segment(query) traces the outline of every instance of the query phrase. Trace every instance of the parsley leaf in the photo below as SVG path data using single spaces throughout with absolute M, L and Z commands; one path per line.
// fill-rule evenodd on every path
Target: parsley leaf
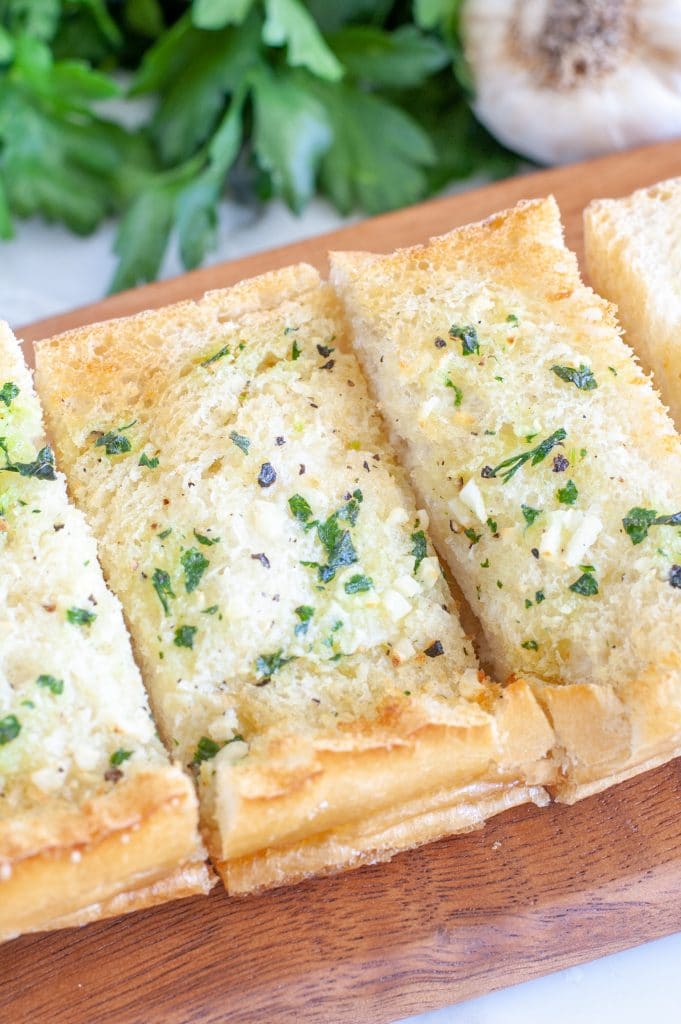
M 597 389 L 598 385 L 591 369 L 584 364 L 580 364 L 578 369 L 568 366 L 555 365 L 550 368 L 562 381 L 573 383 L 579 390 L 592 390 Z
M 107 455 L 117 455 L 126 453 L 131 450 L 131 442 L 123 433 L 135 425 L 137 421 L 135 420 L 130 423 L 117 429 L 105 433 L 98 438 L 95 443 L 95 447 L 104 447 Z
M 202 736 L 199 740 L 192 761 L 192 765 L 198 765 L 205 761 L 213 759 L 219 752 L 222 748 L 220 744 L 208 737 Z
M 3 746 L 18 736 L 21 730 L 20 722 L 14 714 L 10 714 L 0 720 L 0 746 Z
M 54 695 L 59 695 L 63 693 L 64 684 L 62 680 L 48 674 L 42 674 L 37 677 L 36 682 L 37 685 L 43 688 L 49 689 Z
M 312 511 L 310 505 L 303 496 L 296 494 L 289 499 L 288 503 L 290 510 L 296 519 L 303 523 L 307 523 L 312 515 Z
M 495 477 L 501 473 L 502 480 L 506 484 L 529 460 L 532 466 L 536 465 L 542 461 L 556 445 L 561 443 L 567 436 L 567 432 L 562 427 L 548 437 L 537 446 L 529 451 L 512 456 L 504 460 L 493 468 L 489 476 Z
M 292 658 L 284 658 L 280 649 L 278 651 L 268 655 L 261 655 L 256 659 L 255 666 L 257 674 L 261 678 L 269 678 L 275 673 L 292 660 Z
M 168 598 L 175 598 L 168 572 L 155 567 L 152 577 L 152 585 L 161 603 L 165 613 L 169 614 L 169 607 Z
M 117 767 L 132 756 L 133 751 L 122 748 L 118 748 L 115 752 L 112 753 L 109 760 L 112 766 Z
M 564 488 L 559 488 L 556 493 L 556 496 L 559 502 L 566 505 L 573 505 L 578 497 L 578 489 L 572 480 L 569 480 Z
M 343 76 L 343 67 L 328 47 L 318 29 L 313 18 L 299 0 L 266 0 L 266 21 L 263 28 L 262 38 L 265 43 L 271 46 L 287 45 L 287 60 L 290 67 L 302 66 L 321 78 L 336 81 Z
M 350 595 L 368 591 L 372 589 L 374 585 L 373 580 L 368 576 L 361 574 L 355 574 L 350 579 L 345 582 L 344 587 L 345 592 Z
M 480 350 L 476 327 L 472 325 L 461 326 L 454 324 L 449 327 L 449 336 L 454 339 L 459 339 L 462 343 L 462 355 L 467 356 L 473 354 L 478 354 Z
M 449 62 L 450 56 L 447 48 L 432 35 L 427 35 L 412 25 L 404 25 L 391 32 L 371 25 L 349 25 L 330 35 L 330 45 L 350 75 L 375 86 L 390 88 L 407 89 L 421 85 L 430 75 L 444 67 Z
M 208 546 L 212 546 L 216 544 L 220 543 L 220 538 L 210 538 L 202 534 L 200 534 L 194 529 L 193 533 L 196 539 L 201 545 Z
M 543 509 L 537 509 L 525 504 L 521 504 L 521 509 L 524 518 L 528 526 L 531 526 L 542 513 Z
M 250 440 L 243 435 L 239 434 L 235 431 L 232 431 L 229 436 L 232 441 L 244 454 L 248 454 L 250 446 Z
M 584 572 L 578 579 L 569 586 L 570 590 L 583 596 L 594 596 L 599 593 L 599 589 L 597 581 L 592 572 Z
M 197 627 L 189 625 L 182 625 L 175 628 L 173 643 L 175 646 L 185 648 L 193 649 L 195 635 L 198 631 Z
M 46 446 L 39 450 L 35 461 L 26 463 L 13 463 L 10 458 L 6 438 L 0 438 L 0 448 L 5 456 L 5 465 L 0 467 L 0 471 L 15 472 L 24 477 L 53 481 L 57 479 L 55 470 L 54 455 L 50 447 Z
M 656 510 L 639 507 L 632 507 L 622 520 L 625 531 L 635 545 L 641 543 L 648 535 L 649 527 L 659 525 L 681 525 L 681 512 L 668 515 L 658 516 Z
M 445 381 L 445 386 L 454 390 L 455 396 L 454 403 L 455 407 L 459 407 L 462 403 L 463 393 L 460 387 L 453 383 L 448 376 Z
M 151 469 L 157 468 L 159 464 L 159 458 L 155 456 L 151 458 L 145 453 L 141 454 L 138 465 Z
M 210 564 L 208 559 L 196 548 L 190 548 L 183 553 L 180 560 L 184 571 L 186 592 L 189 593 L 196 589 L 206 569 Z
M 72 624 L 89 627 L 96 619 L 96 614 L 86 609 L 75 607 L 71 607 L 67 610 L 66 615 L 67 621 Z
M 415 557 L 415 562 L 413 570 L 414 574 L 417 572 L 421 563 L 427 557 L 427 543 L 424 531 L 419 530 L 412 533 L 410 538 L 412 542 L 412 547 L 410 554 Z
M 8 409 L 12 402 L 17 396 L 20 390 L 17 385 L 12 382 L 6 382 L 0 389 L 0 400 Z

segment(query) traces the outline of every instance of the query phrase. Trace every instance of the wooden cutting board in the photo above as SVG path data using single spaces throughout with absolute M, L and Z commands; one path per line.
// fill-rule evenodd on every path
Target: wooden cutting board
M 483 831 L 438 842 L 384 864 L 254 897 L 228 899 L 223 891 L 82 929 L 22 938 L 0 948 L 0 1019 L 15 1024 L 46 1020 L 54 1024 L 281 1024 L 376 1024 L 458 1001 L 681 930 L 681 775 L 677 761 L 572 807 L 518 808 L 492 820 Z M 537 173 L 366 221 L 333 233 L 138 289 L 23 329 L 23 338 L 34 340 L 77 325 L 183 299 L 290 262 L 306 259 L 325 271 L 328 248 L 366 248 L 383 251 L 422 240 L 526 198 L 554 192 L 563 210 L 569 243 L 581 253 L 581 209 L 592 197 L 618 195 L 681 172 L 681 141 L 610 157 L 577 166 Z

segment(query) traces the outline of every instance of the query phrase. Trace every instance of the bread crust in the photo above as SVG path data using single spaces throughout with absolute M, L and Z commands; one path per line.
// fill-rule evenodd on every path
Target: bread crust
M 390 288 L 410 319 L 418 308 L 418 288 L 428 289 L 422 273 L 426 267 L 487 285 L 512 307 L 526 296 L 535 316 L 540 304 L 559 317 L 566 303 L 582 308 L 596 326 L 592 347 L 594 359 L 600 344 L 614 378 L 626 376 L 630 402 L 636 407 L 637 432 L 618 421 L 614 434 L 626 448 L 639 449 L 641 459 L 671 481 L 679 479 L 680 441 L 657 395 L 617 338 L 620 330 L 614 306 L 598 298 L 581 284 L 575 255 L 565 248 L 557 206 L 553 198 L 520 203 L 514 208 L 416 247 L 387 255 L 340 252 L 331 254 L 332 280 L 344 302 L 362 361 L 392 425 L 393 442 L 399 445 L 413 471 L 427 455 L 428 436 L 414 438 L 413 409 L 391 397 L 407 388 L 412 363 L 418 365 L 418 350 L 409 351 L 410 362 L 388 335 L 380 336 L 379 320 L 371 317 L 372 290 Z M 681 748 L 681 653 L 673 638 L 674 628 L 670 621 L 665 644 L 648 641 L 648 663 L 626 674 L 617 669 L 608 680 L 561 678 L 560 672 L 542 677 L 520 672 L 517 652 L 500 649 L 496 637 L 487 647 L 496 666 L 503 665 L 510 679 L 524 678 L 530 684 L 556 735 L 553 755 L 559 774 L 551 787 L 558 800 L 570 803 L 676 756 Z M 461 566 L 448 557 L 452 526 L 436 518 L 430 503 L 433 495 L 421 486 L 420 498 L 429 507 L 435 544 L 448 559 L 453 576 L 463 585 Z M 635 640 L 639 653 L 645 649 L 647 625 L 622 622 L 621 630 Z M 485 630 L 493 626 L 484 603 L 476 609 L 483 628 L 478 640 L 486 647 Z M 405 378 L 398 383 L 384 367 L 391 358 Z M 663 583 L 659 601 L 669 603 L 673 592 Z M 592 233 L 602 204 L 591 214 Z M 477 330 L 484 334 L 485 321 L 481 312 Z M 599 369 L 597 376 L 602 391 L 606 383 Z M 628 505 L 645 504 L 632 498 Z M 524 608 L 519 601 L 518 622 Z

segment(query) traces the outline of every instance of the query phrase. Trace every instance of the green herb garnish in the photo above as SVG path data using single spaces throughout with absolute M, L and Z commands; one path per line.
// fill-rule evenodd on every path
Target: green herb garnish
M 521 504 L 521 509 L 524 518 L 528 526 L 531 526 L 542 513 L 543 509 L 536 509 L 525 504 Z
M 193 757 L 192 764 L 197 765 L 205 761 L 213 759 L 223 747 L 218 743 L 206 736 L 202 736 L 199 740 Z
M 471 325 L 460 326 L 454 324 L 449 329 L 449 336 L 454 339 L 459 339 L 462 343 L 462 355 L 467 356 L 473 354 L 479 353 L 479 343 L 475 326 Z
M 288 504 L 291 512 L 297 520 L 303 523 L 307 523 L 312 516 L 312 511 L 310 505 L 303 496 L 297 494 L 288 499 Z
M 578 369 L 568 366 L 553 365 L 551 369 L 562 381 L 573 383 L 579 390 L 592 390 L 597 389 L 598 385 L 591 369 L 584 364 L 580 364 Z
M 294 632 L 297 636 L 306 634 L 309 626 L 309 623 L 314 613 L 314 609 L 312 606 L 304 605 L 296 608 L 295 613 L 301 621 L 295 626 Z
M 651 526 L 664 525 L 681 525 L 681 512 L 669 515 L 658 516 L 656 510 L 639 507 L 635 507 L 630 509 L 622 521 L 625 530 L 635 546 L 640 543 L 648 536 L 648 532 Z
M 209 561 L 197 548 L 190 548 L 183 553 L 180 560 L 185 574 L 185 588 L 187 593 L 191 593 L 199 584 L 204 572 L 209 565 Z
M 54 457 L 51 447 L 47 446 L 40 449 L 35 460 L 27 463 L 13 463 L 10 458 L 6 438 L 0 438 L 0 449 L 4 453 L 6 461 L 4 466 L 0 467 L 0 471 L 17 472 L 20 476 L 52 481 L 56 480 Z
M 501 478 L 505 484 L 529 461 L 533 467 L 543 461 L 552 449 L 567 437 L 567 433 L 564 428 L 560 428 L 535 447 L 525 452 L 510 457 L 504 460 L 491 470 L 489 476 L 495 477 L 501 474 Z
M 255 666 L 257 674 L 261 678 L 269 678 L 293 659 L 283 657 L 283 652 L 280 650 L 268 655 L 261 655 L 256 659 Z
M 132 750 L 127 750 L 119 747 L 114 753 L 112 753 L 109 760 L 111 765 L 117 767 L 132 756 L 133 752 Z
M 453 383 L 448 376 L 445 381 L 445 387 L 453 389 L 455 397 L 454 400 L 454 406 L 459 407 L 462 403 L 463 393 L 460 387 Z
M 197 632 L 197 627 L 188 625 L 181 625 L 175 629 L 173 641 L 174 645 L 178 647 L 193 649 L 194 639 Z
M 291 351 L 291 360 L 296 361 L 300 356 L 302 351 L 295 339 L 292 344 Z
M 200 534 L 194 529 L 193 533 L 196 539 L 201 545 L 208 546 L 212 546 L 220 542 L 220 538 L 210 538 L 202 534 Z
M 230 350 L 228 345 L 225 345 L 212 355 L 201 362 L 200 366 L 206 367 L 221 359 L 229 354 Z
M 536 604 L 538 604 L 542 603 L 545 599 L 545 595 L 543 591 L 537 591 L 535 594 L 535 600 Z
M 4 403 L 7 408 L 9 408 L 13 400 L 16 398 L 20 391 L 17 385 L 12 382 L 6 382 L 0 389 L 0 402 Z
M 557 500 L 562 504 L 569 505 L 573 505 L 578 497 L 578 489 L 572 480 L 569 480 L 564 488 L 559 488 L 556 493 Z
M 158 534 L 158 539 L 162 540 L 166 539 L 172 532 L 172 527 L 168 527 Z
M 569 589 L 574 592 L 583 596 L 596 596 L 599 592 L 599 587 L 596 579 L 591 571 L 586 571 L 577 580 L 570 585 Z
M 18 736 L 21 730 L 21 725 L 15 714 L 10 714 L 0 720 L 0 746 L 4 745 L 13 740 Z
M 96 614 L 86 609 L 75 607 L 70 607 L 66 613 L 66 617 L 69 623 L 84 626 L 90 626 L 96 618 Z
M 96 440 L 95 447 L 104 447 L 107 454 L 111 456 L 127 453 L 131 450 L 131 441 L 125 436 L 123 432 L 129 429 L 137 423 L 137 419 L 130 423 L 119 428 L 103 434 Z
M 410 553 L 415 559 L 413 571 L 414 575 L 417 572 L 421 563 L 427 556 L 427 543 L 424 531 L 419 530 L 412 533 L 410 538 L 412 542 L 412 547 Z
M 140 457 L 138 465 L 151 469 L 154 469 L 158 467 L 159 463 L 159 458 L 155 456 L 151 458 L 144 452 Z
M 64 684 L 62 680 L 48 674 L 42 674 L 37 677 L 36 682 L 37 685 L 43 688 L 49 689 L 54 695 L 59 695 L 63 693 Z
M 168 598 L 175 598 L 171 583 L 170 577 L 167 571 L 155 568 L 152 577 L 152 585 L 157 594 L 162 605 L 165 613 L 168 614 L 169 610 Z
M 368 591 L 372 589 L 374 585 L 373 580 L 369 577 L 362 574 L 354 574 L 349 580 L 345 582 L 344 587 L 345 592 L 350 595 Z
M 524 649 L 528 650 L 537 651 L 539 646 L 537 642 L 532 639 L 521 642 L 520 646 Z
M 250 444 L 250 440 L 243 435 L 241 435 L 235 431 L 232 431 L 229 436 L 232 441 L 244 454 L 248 454 Z
M 470 527 L 463 530 L 464 534 L 471 543 L 471 545 L 475 545 L 481 540 L 482 534 L 476 532 L 473 527 Z

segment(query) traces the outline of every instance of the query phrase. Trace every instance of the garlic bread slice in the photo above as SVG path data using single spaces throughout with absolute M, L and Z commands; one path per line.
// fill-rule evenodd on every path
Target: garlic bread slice
M 56 471 L 52 450 L 45 440 L 38 402 L 19 348 L 6 325 L 0 323 L 0 794 L 0 940 L 25 932 L 78 923 L 208 889 L 209 880 L 198 838 L 196 799 L 189 778 L 176 766 L 171 766 L 156 733 L 118 602 L 105 587 L 93 538 L 81 514 L 68 502 L 63 476 Z
M 385 256 L 357 253 L 332 254 L 332 281 L 343 299 L 357 350 L 430 519 L 434 540 L 481 625 L 484 658 L 498 679 L 529 679 L 555 728 L 560 798 L 569 802 L 676 755 L 681 751 L 681 458 L 680 440 L 656 393 L 621 340 L 613 309 L 581 283 L 575 256 L 564 246 L 557 203 L 551 199 L 523 203 L 482 223 L 458 229 L 427 244 Z
M 195 301 L 75 331 L 37 345 L 39 388 L 74 497 L 92 522 L 110 584 L 121 599 L 163 738 L 197 777 L 209 850 L 230 891 L 244 891 L 382 858 L 437 836 L 474 827 L 502 808 L 528 800 L 543 801 L 551 732 L 528 687 L 520 684 L 501 699 L 479 670 L 427 538 L 427 515 L 417 508 L 348 345 L 336 297 L 312 268 L 302 265 L 273 273 Z

